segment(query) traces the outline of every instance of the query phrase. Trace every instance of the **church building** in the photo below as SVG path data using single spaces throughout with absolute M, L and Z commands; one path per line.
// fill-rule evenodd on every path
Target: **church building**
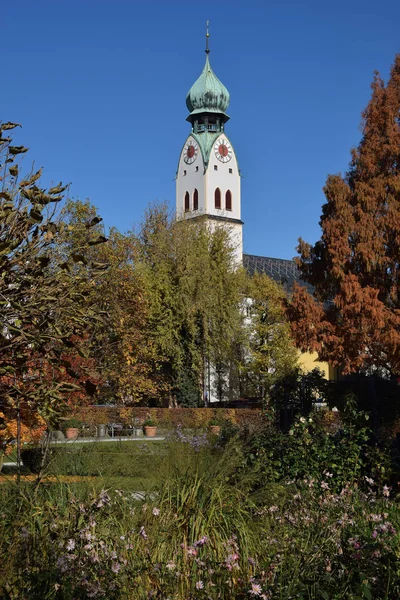
M 212 228 L 225 223 L 232 235 L 232 244 L 235 249 L 238 264 L 242 264 L 249 274 L 264 273 L 282 285 L 289 294 L 295 281 L 302 285 L 308 285 L 300 279 L 300 274 L 294 261 L 253 255 L 243 253 L 243 222 L 241 218 L 241 176 L 234 147 L 227 134 L 226 127 L 229 118 L 227 111 L 230 100 L 229 92 L 215 74 L 211 66 L 209 56 L 209 34 L 207 29 L 206 40 L 206 58 L 204 67 L 199 77 L 191 87 L 186 97 L 186 104 L 189 114 L 186 120 L 191 124 L 191 130 L 184 144 L 180 154 L 176 176 L 176 218 L 181 219 L 191 219 L 206 218 Z M 316 354 L 302 354 L 300 358 L 303 367 L 307 371 L 317 367 L 324 371 L 327 378 L 333 378 L 329 364 L 319 362 Z

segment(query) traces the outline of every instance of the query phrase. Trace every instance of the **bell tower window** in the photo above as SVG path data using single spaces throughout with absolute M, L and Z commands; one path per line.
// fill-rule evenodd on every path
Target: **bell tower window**
M 199 190 L 195 189 L 193 195 L 193 209 L 194 211 L 198 210 L 198 191 Z
M 190 209 L 190 197 L 189 192 L 187 192 L 185 193 L 184 202 L 184 208 L 185 212 L 188 212 Z
M 219 188 L 216 188 L 214 196 L 215 200 L 215 208 L 217 209 L 221 209 L 221 192 Z
M 232 209 L 232 195 L 230 190 L 228 190 L 225 195 L 225 209 L 231 211 Z

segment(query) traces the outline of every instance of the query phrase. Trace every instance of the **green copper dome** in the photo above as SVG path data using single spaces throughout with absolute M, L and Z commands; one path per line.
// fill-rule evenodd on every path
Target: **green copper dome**
M 230 97 L 227 89 L 216 76 L 213 71 L 210 64 L 209 59 L 207 54 L 204 68 L 200 76 L 190 89 L 186 98 L 186 104 L 189 111 L 193 115 L 205 112 L 218 113 L 225 113 L 229 105 Z

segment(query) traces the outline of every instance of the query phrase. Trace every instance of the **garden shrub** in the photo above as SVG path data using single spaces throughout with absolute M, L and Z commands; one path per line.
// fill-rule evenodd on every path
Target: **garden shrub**
M 393 466 L 389 449 L 377 441 L 368 426 L 368 413 L 356 410 L 353 402 L 350 397 L 340 423 L 326 418 L 325 411 L 317 411 L 306 417 L 299 417 L 294 423 L 288 434 L 284 434 L 276 428 L 267 414 L 262 419 L 263 426 L 251 435 L 244 429 L 239 434 L 245 445 L 245 469 L 257 463 L 260 470 L 260 485 L 266 481 L 302 480 L 309 477 L 319 481 L 329 480 L 328 486 L 339 491 L 351 481 L 365 487 L 366 478 L 374 480 L 378 486 L 389 482 Z

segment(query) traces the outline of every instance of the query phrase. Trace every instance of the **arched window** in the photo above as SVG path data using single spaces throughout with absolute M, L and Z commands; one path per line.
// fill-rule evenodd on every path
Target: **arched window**
M 190 197 L 189 192 L 187 192 L 185 193 L 184 204 L 184 208 L 185 212 L 188 212 L 190 209 Z
M 219 188 L 216 188 L 215 193 L 215 208 L 217 209 L 221 209 L 221 192 Z
M 195 189 L 193 195 L 193 211 L 198 210 L 198 191 L 199 190 Z
M 230 190 L 228 190 L 225 195 L 225 209 L 231 211 L 232 209 L 232 195 Z

